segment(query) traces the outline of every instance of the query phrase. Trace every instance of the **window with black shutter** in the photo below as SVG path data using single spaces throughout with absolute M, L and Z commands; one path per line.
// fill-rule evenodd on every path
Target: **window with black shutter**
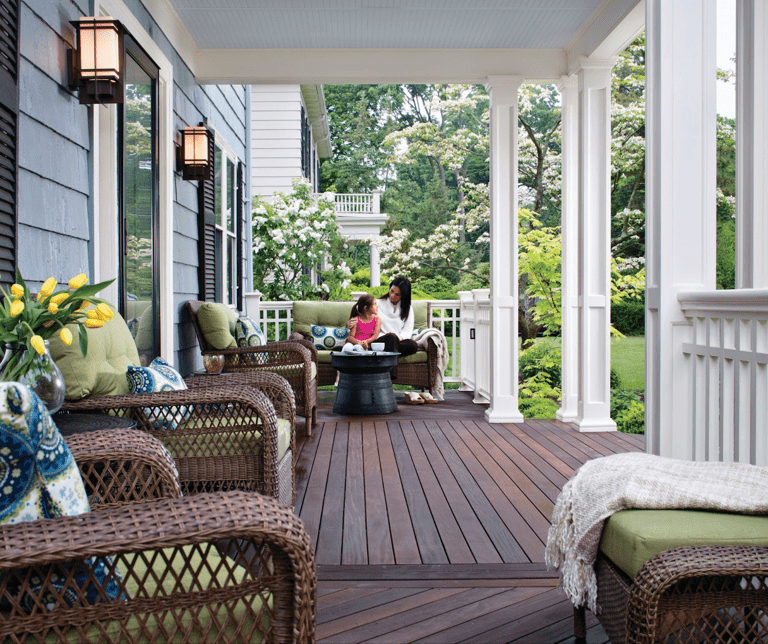
M 0 285 L 8 289 L 15 280 L 16 260 L 18 182 L 18 166 L 17 162 L 18 138 L 19 83 L 18 79 L 19 61 L 19 18 L 20 12 L 18 0 L 0 0 Z

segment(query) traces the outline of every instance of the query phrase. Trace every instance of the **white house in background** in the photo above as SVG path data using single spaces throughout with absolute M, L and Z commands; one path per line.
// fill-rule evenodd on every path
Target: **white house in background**
M 269 198 L 276 192 L 291 193 L 293 179 L 306 178 L 316 193 L 320 190 L 320 158 L 326 158 L 332 155 L 327 113 L 322 85 L 251 85 L 251 195 Z M 352 242 L 376 238 L 387 220 L 387 215 L 380 212 L 380 192 L 376 191 L 372 194 L 339 194 L 336 198 L 337 221 L 344 236 Z M 379 250 L 371 241 L 371 286 L 380 286 Z

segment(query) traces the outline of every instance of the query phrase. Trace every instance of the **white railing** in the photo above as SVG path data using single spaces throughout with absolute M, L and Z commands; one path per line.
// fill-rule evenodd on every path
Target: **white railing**
M 486 403 L 490 401 L 490 302 L 488 289 L 475 289 L 477 290 L 459 292 L 460 302 L 460 326 L 461 330 L 460 339 L 460 389 L 474 392 L 474 403 Z
M 463 356 L 461 350 L 459 333 L 461 328 L 461 302 L 457 300 L 431 300 L 431 312 L 432 316 L 431 323 L 432 328 L 439 329 L 445 336 L 451 358 L 444 374 L 444 382 L 461 382 L 460 371 Z
M 378 212 L 378 209 L 374 210 L 374 194 L 365 194 L 345 193 L 345 194 L 335 194 L 335 208 L 337 213 L 371 213 Z
M 681 343 L 690 384 L 691 398 L 689 436 L 691 452 L 695 460 L 747 462 L 763 466 L 768 465 L 768 289 L 741 289 L 732 291 L 690 292 L 678 294 L 678 300 L 689 323 Z

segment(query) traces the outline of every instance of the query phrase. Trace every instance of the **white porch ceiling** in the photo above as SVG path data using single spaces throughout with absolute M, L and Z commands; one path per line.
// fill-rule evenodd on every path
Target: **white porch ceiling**
M 193 69 L 199 82 L 279 82 L 313 84 L 339 82 L 481 82 L 490 75 L 511 74 L 531 79 L 554 79 L 575 69 L 581 57 L 608 57 L 619 52 L 644 24 L 643 0 L 142 0 L 187 59 L 194 60 Z

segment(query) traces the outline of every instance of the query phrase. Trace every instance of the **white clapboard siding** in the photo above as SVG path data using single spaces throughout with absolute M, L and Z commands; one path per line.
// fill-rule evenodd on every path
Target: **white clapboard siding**
M 301 117 L 302 101 L 300 86 L 266 85 L 253 85 L 251 89 L 251 186 L 253 195 L 269 196 L 276 192 L 290 192 L 294 178 L 302 176 L 301 161 Z

